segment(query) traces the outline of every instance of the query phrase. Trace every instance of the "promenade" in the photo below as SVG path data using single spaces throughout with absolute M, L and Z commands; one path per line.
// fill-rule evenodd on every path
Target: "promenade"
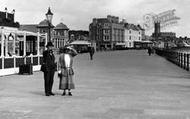
M 73 96 L 61 96 L 62 92 L 58 89 L 59 79 L 55 73 L 53 92 L 57 95 L 48 97 L 44 96 L 44 90 L 43 85 L 44 81 L 42 72 L 36 72 L 32 75 L 13 75 L 0 77 L 0 119 L 190 119 L 190 73 L 184 70 L 161 57 L 156 55 L 149 56 L 145 50 L 127 50 L 125 51 L 112 51 L 95 53 L 94 60 L 89 60 L 89 54 L 79 54 L 74 60 L 74 70 L 75 72 L 74 81 L 76 85 L 76 89 L 72 91 Z

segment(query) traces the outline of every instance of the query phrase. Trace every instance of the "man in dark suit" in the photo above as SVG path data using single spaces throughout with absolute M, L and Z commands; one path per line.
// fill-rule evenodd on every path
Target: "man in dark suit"
M 47 48 L 48 49 L 43 52 L 43 64 L 45 68 L 43 68 L 44 76 L 44 83 L 45 91 L 45 95 L 48 96 L 55 95 L 52 93 L 52 89 L 54 78 L 54 74 L 56 70 L 57 66 L 56 68 L 55 57 L 53 53 L 53 50 L 52 50 L 54 46 L 53 46 L 52 42 L 48 42 L 46 46 Z

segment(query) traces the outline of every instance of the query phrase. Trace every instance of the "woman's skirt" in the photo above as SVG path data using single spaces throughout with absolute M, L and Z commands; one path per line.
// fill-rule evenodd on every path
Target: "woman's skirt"
M 73 75 L 69 75 L 67 76 L 63 76 L 60 78 L 59 89 L 63 90 L 70 89 L 75 89 L 75 86 L 73 80 Z

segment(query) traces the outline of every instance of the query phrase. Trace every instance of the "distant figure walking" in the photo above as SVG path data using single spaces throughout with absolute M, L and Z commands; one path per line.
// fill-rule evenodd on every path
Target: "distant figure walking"
M 66 90 L 68 90 L 68 95 L 71 96 L 72 96 L 71 89 L 75 89 L 75 84 L 74 86 L 73 78 L 74 72 L 72 67 L 73 65 L 73 57 L 77 55 L 77 51 L 73 48 L 69 46 L 62 48 L 61 50 L 60 48 L 60 53 L 61 53 L 59 57 L 58 68 L 58 75 L 60 79 L 59 88 L 59 89 L 63 90 L 63 92 L 62 96 L 65 96 L 66 94 Z
M 148 52 L 149 56 L 150 56 L 152 52 L 152 48 L 150 47 L 148 47 Z
M 94 47 L 89 47 L 90 60 L 93 60 L 93 56 L 95 52 L 95 51 Z

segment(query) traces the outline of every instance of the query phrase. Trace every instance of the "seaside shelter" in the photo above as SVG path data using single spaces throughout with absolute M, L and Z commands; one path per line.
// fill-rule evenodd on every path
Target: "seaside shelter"
M 32 65 L 32 70 L 35 71 L 40 70 L 40 68 L 42 61 L 42 54 L 45 49 L 45 46 L 47 42 L 47 33 L 43 34 L 38 32 L 36 33 L 27 31 L 19 30 L 18 29 L 18 28 L 9 27 L 1 26 L 0 29 L 0 76 L 13 74 L 18 73 L 19 73 L 19 69 L 21 65 L 28 64 Z
M 89 41 L 74 41 L 69 44 L 72 45 L 73 45 L 79 54 L 80 53 L 84 53 L 88 52 L 88 47 L 92 45 L 91 44 Z

